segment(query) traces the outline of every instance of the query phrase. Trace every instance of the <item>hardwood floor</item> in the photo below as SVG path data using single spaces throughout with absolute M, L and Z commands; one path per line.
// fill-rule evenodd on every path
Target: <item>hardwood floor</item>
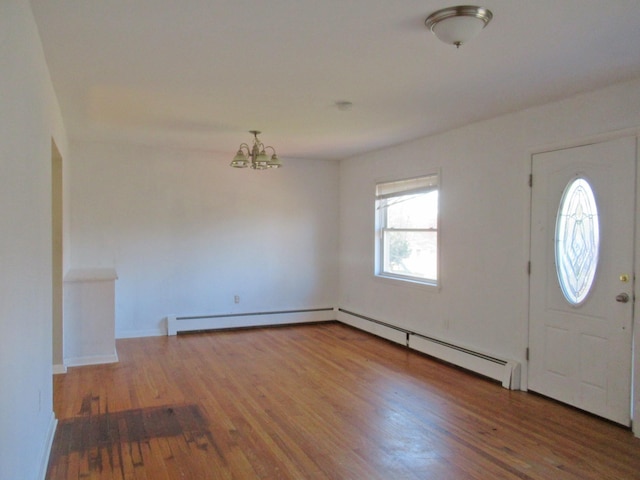
M 356 480 L 465 479 L 640 479 L 640 442 L 628 430 L 539 396 L 506 390 L 499 385 L 435 361 L 417 353 L 337 323 L 206 333 L 180 336 L 117 340 L 119 364 L 72 368 L 54 379 L 54 409 L 59 422 L 46 479 L 120 479 L 124 480 L 209 479 L 352 479 Z

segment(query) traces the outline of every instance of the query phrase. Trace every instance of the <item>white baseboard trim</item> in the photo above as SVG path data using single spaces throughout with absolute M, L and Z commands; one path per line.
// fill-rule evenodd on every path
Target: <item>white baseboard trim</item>
M 332 321 L 336 321 L 336 312 L 334 307 L 328 308 L 315 308 L 296 310 L 234 314 L 228 314 L 197 316 L 186 316 L 182 317 L 174 315 L 167 316 L 166 320 L 167 328 L 167 335 L 171 336 L 181 332 L 215 330 L 280 325 Z
M 53 367 L 53 373 L 54 375 L 59 374 L 63 374 L 67 373 L 67 367 L 63 364 L 54 364 Z
M 149 337 L 162 336 L 166 336 L 166 331 L 163 327 L 158 329 L 140 330 L 117 331 L 115 335 L 116 339 L 136 338 Z
M 117 352 L 114 351 L 114 353 L 109 355 L 101 355 L 91 356 L 77 357 L 65 358 L 64 361 L 65 367 L 71 367 L 91 365 L 102 364 L 115 363 L 119 362 Z
M 45 436 L 43 447 L 38 479 L 42 480 L 46 480 L 46 476 L 50 455 L 57 426 L 58 421 L 55 417 L 55 413 L 51 412 L 51 415 L 46 437 Z

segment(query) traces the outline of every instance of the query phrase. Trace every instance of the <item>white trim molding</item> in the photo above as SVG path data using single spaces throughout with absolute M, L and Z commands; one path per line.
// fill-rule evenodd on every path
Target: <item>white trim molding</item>
M 53 367 L 53 375 L 62 374 L 63 374 L 67 373 L 67 369 L 66 365 L 62 364 L 54 364 Z
M 91 356 L 75 357 L 65 358 L 64 360 L 65 372 L 67 367 L 71 367 L 91 365 L 102 364 L 116 363 L 119 361 L 118 357 L 117 352 L 114 351 L 114 353 L 109 355 L 99 355 Z
M 42 454 L 40 461 L 40 465 L 38 478 L 41 480 L 46 480 L 46 476 L 47 472 L 50 455 L 57 427 L 58 421 L 55 417 L 54 411 L 51 414 L 49 425 L 46 436 L 44 440 Z

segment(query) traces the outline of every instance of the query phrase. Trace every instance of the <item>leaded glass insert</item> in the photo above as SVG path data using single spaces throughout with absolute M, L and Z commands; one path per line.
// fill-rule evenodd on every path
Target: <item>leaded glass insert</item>
M 571 181 L 566 187 L 560 203 L 556 222 L 555 247 L 556 269 L 560 285 L 564 295 L 568 302 L 574 305 L 579 305 L 586 299 L 592 287 L 595 277 L 598 262 L 599 242 L 599 224 L 597 207 L 593 191 L 588 181 L 583 178 L 578 178 Z

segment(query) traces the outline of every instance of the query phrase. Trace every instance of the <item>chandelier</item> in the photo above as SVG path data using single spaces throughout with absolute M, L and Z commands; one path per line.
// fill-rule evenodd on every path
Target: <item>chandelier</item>
M 253 147 L 251 147 L 246 143 L 242 143 L 231 163 L 230 166 L 236 168 L 244 168 L 249 167 L 252 169 L 261 170 L 273 168 L 280 168 L 282 164 L 276 153 L 274 148 L 270 146 L 265 147 L 263 143 L 259 141 L 258 136 L 261 132 L 256 130 L 249 131 L 254 135 Z M 266 152 L 267 149 L 271 149 L 274 153 L 269 157 Z

